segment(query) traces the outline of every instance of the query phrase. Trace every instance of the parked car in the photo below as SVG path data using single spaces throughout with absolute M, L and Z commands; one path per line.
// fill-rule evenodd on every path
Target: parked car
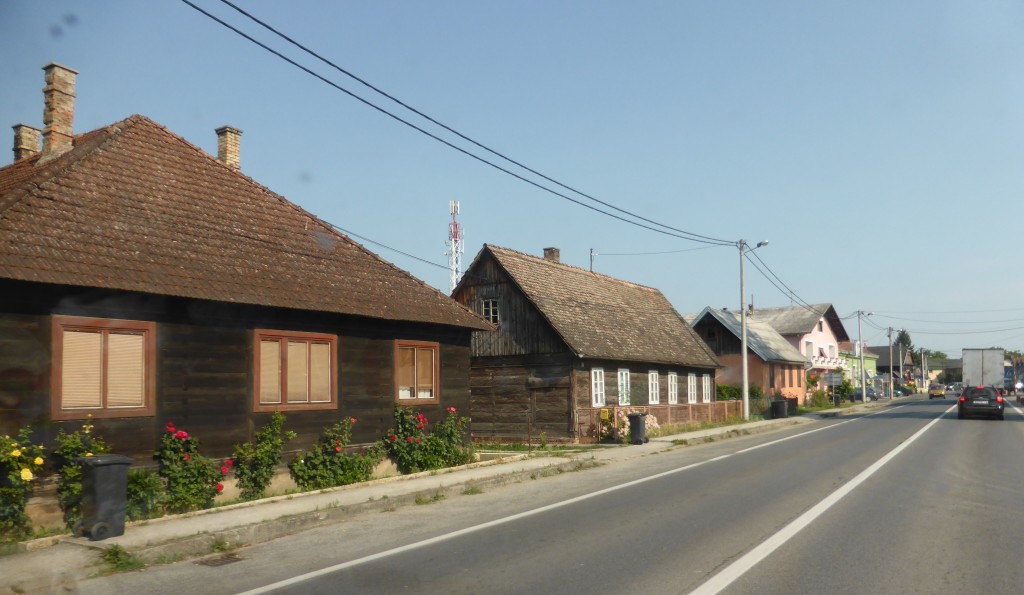
M 940 398 L 945 399 L 946 389 L 942 384 L 938 383 L 930 383 L 928 393 L 929 395 L 929 399 L 936 398 Z
M 990 416 L 1000 420 L 1004 419 L 1004 400 L 997 389 L 991 386 L 966 387 L 958 402 L 958 419 L 963 419 L 970 415 Z
M 893 388 L 893 396 L 908 396 L 912 393 L 908 387 L 900 385 L 895 385 Z
M 868 400 L 875 401 L 878 399 L 879 393 L 875 388 L 871 387 L 865 387 L 865 395 Z

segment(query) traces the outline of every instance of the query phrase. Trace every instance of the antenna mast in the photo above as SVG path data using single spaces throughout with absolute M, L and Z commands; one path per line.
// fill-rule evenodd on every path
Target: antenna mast
M 464 251 L 464 230 L 458 221 L 456 216 L 460 214 L 460 205 L 459 201 L 450 201 L 449 208 L 452 220 L 449 226 L 447 246 L 448 265 L 450 274 L 449 285 L 449 293 L 453 292 L 462 274 L 461 262 Z

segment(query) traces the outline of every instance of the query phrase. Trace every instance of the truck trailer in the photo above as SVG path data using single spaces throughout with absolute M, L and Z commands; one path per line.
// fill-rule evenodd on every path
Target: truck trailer
M 992 386 L 998 389 L 1004 389 L 1004 364 L 1005 354 L 1003 349 L 997 348 L 978 349 L 974 348 L 964 348 L 962 352 L 963 372 L 963 382 L 965 386 Z

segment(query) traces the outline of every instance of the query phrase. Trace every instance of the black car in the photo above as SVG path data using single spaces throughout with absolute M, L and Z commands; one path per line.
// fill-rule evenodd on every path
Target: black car
M 1004 419 L 1004 400 L 1000 393 L 994 387 L 988 386 L 966 387 L 959 399 L 958 406 L 958 418 L 963 419 L 970 415 L 978 415 L 994 417 L 1000 420 Z

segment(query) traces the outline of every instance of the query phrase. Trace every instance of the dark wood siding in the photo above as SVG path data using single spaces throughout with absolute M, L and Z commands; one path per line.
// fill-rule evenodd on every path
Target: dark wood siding
M 474 268 L 472 276 L 466 280 L 453 297 L 477 313 L 482 313 L 482 302 L 487 299 L 497 299 L 499 307 L 499 329 L 493 332 L 479 331 L 472 334 L 472 357 L 493 357 L 535 354 L 552 354 L 564 352 L 567 348 L 564 342 L 552 329 L 540 313 L 489 255 L 484 255 Z
M 119 453 L 130 455 L 140 462 L 152 463 L 152 455 L 167 420 L 199 438 L 204 455 L 227 458 L 236 444 L 250 439 L 272 414 L 253 412 L 253 330 L 258 328 L 338 334 L 338 409 L 319 411 L 294 411 L 286 413 L 286 428 L 298 432 L 297 440 L 289 444 L 290 451 L 304 448 L 316 440 L 322 428 L 345 417 L 356 417 L 352 444 L 365 444 L 380 438 L 392 427 L 395 401 L 394 370 L 394 341 L 399 340 L 430 341 L 439 343 L 440 372 L 439 403 L 417 407 L 434 423 L 443 416 L 447 407 L 456 407 L 463 416 L 470 413 L 469 388 L 470 331 L 459 328 L 363 319 L 333 315 L 27 283 L 0 281 L 0 433 L 12 434 L 25 425 L 32 425 L 40 439 L 51 443 L 60 427 L 71 433 L 81 427 L 81 420 L 49 422 L 50 390 L 51 314 L 156 321 L 157 414 L 151 418 L 96 420 L 96 431 Z
M 737 354 L 741 353 L 742 344 L 740 339 L 730 331 L 724 328 L 719 321 L 712 316 L 708 315 L 703 318 L 694 328 L 696 332 L 708 345 L 717 356 Z
M 568 440 L 572 438 L 572 407 L 570 369 L 570 358 L 563 356 L 535 356 L 527 358 L 475 358 L 470 375 L 472 430 L 476 440 L 524 440 L 531 435 L 536 439 L 544 432 L 549 440 Z

